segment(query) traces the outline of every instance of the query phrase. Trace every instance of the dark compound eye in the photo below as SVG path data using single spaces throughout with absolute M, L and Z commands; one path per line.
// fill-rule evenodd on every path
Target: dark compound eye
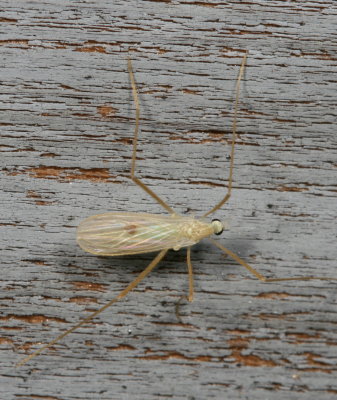
M 213 225 L 216 225 L 213 223 L 217 223 L 216 226 L 217 224 L 220 228 L 220 226 L 223 227 L 216 232 L 213 232 L 217 235 L 221 235 L 223 232 L 224 231 L 223 226 L 220 220 L 218 219 L 213 219 L 212 222 Z

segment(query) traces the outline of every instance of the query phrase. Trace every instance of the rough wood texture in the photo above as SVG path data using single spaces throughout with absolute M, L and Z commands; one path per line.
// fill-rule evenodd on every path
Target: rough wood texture
M 235 83 L 244 50 L 249 50 L 249 60 L 242 89 L 233 198 L 215 217 L 230 219 L 231 230 L 218 239 L 268 276 L 322 275 L 336 277 L 336 177 L 337 9 L 335 1 L 290 2 L 278 1 L 253 2 L 133 1 L 40 1 L 14 2 L 2 0 L 1 25 L 1 228 L 1 387 L 3 399 L 150 399 L 331 399 L 336 397 L 337 332 L 336 327 L 336 282 L 321 281 L 262 284 L 205 241 L 193 249 L 196 291 L 194 303 L 181 306 L 182 324 L 175 316 L 175 304 L 187 288 L 185 251 L 171 252 L 154 273 L 123 301 L 22 368 L 14 369 L 13 364 L 63 331 L 123 289 L 153 258 L 153 254 L 121 258 L 98 258 L 84 253 L 75 244 L 75 229 L 81 219 L 104 210 L 162 212 L 161 207 L 128 180 L 134 112 L 126 61 L 127 52 L 132 56 L 140 93 L 142 113 L 138 174 L 179 212 L 201 214 L 221 198 L 225 190 Z

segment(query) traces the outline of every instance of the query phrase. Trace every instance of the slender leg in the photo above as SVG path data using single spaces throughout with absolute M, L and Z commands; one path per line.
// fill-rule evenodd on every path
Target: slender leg
M 193 300 L 194 294 L 194 284 L 193 273 L 193 269 L 191 261 L 191 247 L 187 247 L 187 264 L 188 268 L 189 284 L 189 295 L 187 296 L 184 295 L 180 297 L 180 298 L 176 304 L 175 309 L 175 313 L 178 320 L 182 323 L 184 323 L 183 322 L 180 315 L 180 307 L 182 300 L 187 300 L 190 302 L 194 301 Z
M 39 354 L 44 350 L 47 349 L 83 325 L 86 324 L 113 304 L 125 297 L 128 293 L 132 290 L 150 273 L 166 254 L 168 250 L 163 250 L 157 254 L 157 255 L 147 267 L 138 275 L 136 279 L 129 284 L 122 292 L 102 307 L 97 310 L 63 333 L 44 346 L 34 352 L 16 364 L 16 367 L 20 367 Z
M 132 68 L 132 64 L 131 59 L 128 59 L 128 69 L 130 77 L 132 89 L 133 96 L 135 104 L 136 111 L 135 128 L 133 142 L 133 150 L 131 168 L 131 177 L 132 181 L 138 185 L 156 201 L 171 214 L 175 214 L 174 210 L 167 204 L 146 185 L 140 179 L 135 176 L 135 169 L 137 148 L 139 125 L 140 109 L 139 102 L 138 93 L 134 76 Z
M 191 247 L 188 247 L 187 250 L 187 261 L 189 280 L 189 292 L 188 301 L 191 302 L 193 301 L 194 293 L 194 285 L 193 274 L 193 270 L 191 260 Z
M 237 120 L 238 106 L 239 102 L 240 86 L 241 81 L 243 76 L 247 58 L 248 53 L 247 51 L 243 58 L 240 69 L 239 74 L 236 85 L 236 94 L 234 114 L 232 129 L 232 139 L 230 159 L 230 165 L 228 181 L 227 193 L 223 199 L 218 203 L 209 211 L 202 216 L 204 217 L 208 215 L 211 214 L 217 210 L 224 204 L 227 202 L 231 195 L 232 185 L 233 172 L 234 160 L 234 153 L 236 136 Z
M 284 278 L 267 278 L 261 274 L 237 255 L 214 240 L 210 238 L 208 238 L 213 244 L 222 250 L 254 275 L 261 281 L 266 282 L 292 281 L 298 280 L 298 281 L 302 280 L 304 281 L 317 279 L 320 280 L 337 280 L 337 278 L 332 278 L 313 276 L 298 277 Z

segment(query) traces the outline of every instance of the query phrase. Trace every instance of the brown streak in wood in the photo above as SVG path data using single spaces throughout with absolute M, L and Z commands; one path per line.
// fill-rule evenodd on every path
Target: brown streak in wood
M 105 118 L 114 116 L 118 110 L 117 109 L 107 105 L 97 106 L 97 110 L 100 115 Z
M 81 281 L 75 281 L 71 282 L 68 283 L 72 284 L 76 289 L 83 290 L 87 290 L 94 291 L 105 292 L 108 285 L 103 284 L 93 283 Z
M 188 137 L 184 136 L 180 136 L 172 134 L 170 134 L 169 140 L 174 141 L 180 141 L 180 143 L 186 143 L 191 144 L 189 143 L 196 144 L 207 144 L 212 143 L 210 144 L 218 143 L 216 144 L 223 143 L 227 143 L 228 145 L 229 141 L 224 137 L 223 138 L 211 139 L 202 139 L 198 140 L 194 139 L 189 139 Z M 258 144 L 254 143 L 250 143 L 244 142 L 246 143 L 236 143 L 239 145 L 261 146 Z
M 236 338 L 230 339 L 228 340 L 228 344 L 231 349 L 247 348 L 249 343 L 251 339 L 245 338 L 239 337 L 241 338 Z
M 196 340 L 201 341 L 207 343 L 214 343 L 214 340 L 209 339 L 204 337 L 196 336 L 195 338 Z
M 159 355 L 143 356 L 138 357 L 139 359 L 150 360 L 160 360 L 179 359 L 189 361 L 193 361 L 208 362 L 212 361 L 213 357 L 209 356 L 203 355 L 192 357 L 190 357 L 186 356 L 179 352 L 171 351 L 173 352 L 167 352 L 163 355 Z M 152 350 L 148 350 L 147 352 L 152 352 Z
M 233 52 L 238 53 L 242 55 L 244 55 L 246 51 L 247 50 L 244 50 L 239 48 L 224 46 L 226 47 L 221 47 L 223 48 L 219 51 L 226 53 L 224 52 Z M 227 57 L 229 56 L 226 54 L 222 55 L 219 56 L 223 57 L 228 58 L 237 58 L 237 55 Z M 205 55 L 206 57 L 206 54 Z
M 302 192 L 310 190 L 307 188 L 292 187 L 281 185 L 277 187 L 276 190 L 282 192 L 288 191 L 291 192 Z
M 83 134 L 85 133 L 81 134 L 81 138 L 86 138 L 90 140 L 95 140 L 93 141 L 100 140 L 101 138 L 105 138 L 108 136 L 105 134 L 100 134 L 102 135 L 94 134 Z M 77 135 L 74 135 L 74 137 L 77 137 Z M 115 141 L 114 139 L 113 143 Z M 117 139 L 116 142 L 118 141 Z
M 173 88 L 173 87 L 172 85 L 164 84 L 166 85 L 160 84 L 157 85 L 158 88 L 162 88 L 166 90 L 167 91 Z
M 47 317 L 43 315 L 21 315 L 9 314 L 3 317 L 0 317 L 0 320 L 4 321 L 13 320 L 17 320 L 27 322 L 27 323 L 40 324 L 47 322 L 56 322 L 63 323 L 67 322 L 63 319 L 54 317 Z
M 315 341 L 321 337 L 321 335 L 319 334 L 311 335 L 304 333 L 298 333 L 294 332 L 288 333 L 286 331 L 285 336 L 287 336 L 285 337 L 297 339 L 295 341 L 296 344 L 305 343 L 309 341 Z
M 181 3 L 184 4 L 188 4 L 190 6 L 194 5 L 204 7 L 211 8 L 215 8 L 219 6 L 220 5 L 225 4 L 220 2 L 218 3 L 210 3 L 198 1 L 194 1 L 192 2 L 187 2 L 189 3 L 183 2 Z
M 18 399 L 29 400 L 64 400 L 64 398 L 52 396 L 36 395 L 38 394 L 24 395 L 16 394 L 16 398 Z
M 255 116 L 270 117 L 270 114 L 265 113 L 257 111 L 244 108 L 241 108 L 240 111 L 250 116 Z M 251 117 L 250 119 L 252 119 Z
M 60 84 L 60 86 L 62 89 L 75 91 L 76 92 L 83 92 L 83 90 L 67 85 L 63 84 Z
M 234 358 L 237 362 L 246 366 L 255 367 L 274 367 L 278 366 L 278 364 L 271 360 L 262 359 L 261 357 L 254 355 L 243 355 L 240 350 L 233 350 L 230 356 L 226 357 L 227 358 Z
M 11 150 L 12 153 L 19 152 L 25 152 L 34 151 L 36 150 L 32 147 L 28 147 L 26 148 L 20 148 Z
M 12 44 L 24 44 L 28 45 L 29 44 L 29 40 L 27 39 L 9 39 L 5 40 L 0 40 L 0 47 L 1 45 Z
M 166 181 L 167 179 L 167 178 L 155 176 L 145 175 L 142 176 L 143 179 L 147 179 L 155 181 L 156 180 L 161 180 Z M 141 158 L 137 157 L 137 160 L 143 160 L 145 159 Z
M 21 350 L 29 351 L 31 348 L 35 343 L 31 342 L 25 342 L 25 343 L 19 346 L 18 348 Z
M 197 90 L 195 90 L 184 88 L 186 89 L 181 89 L 181 92 L 185 94 L 199 95 L 201 92 Z
M 264 292 L 266 293 L 261 293 L 255 296 L 257 298 L 278 299 L 281 299 L 290 297 L 291 295 L 287 293 L 277 292 Z
M 77 297 L 71 297 L 69 300 L 69 302 L 72 302 L 78 304 L 83 304 L 96 303 L 98 302 L 96 298 L 80 296 L 75 296 Z
M 23 259 L 20 261 L 27 262 L 37 265 L 45 266 L 49 266 L 50 264 L 42 260 L 27 259 Z
M 271 119 L 276 122 L 283 123 L 294 123 L 294 124 L 298 122 L 297 120 L 288 119 L 276 118 Z
M 134 139 L 130 138 L 118 138 L 120 139 L 115 139 L 111 142 L 116 143 L 122 143 L 127 145 L 131 145 L 132 144 L 132 140 Z M 128 159 L 131 157 L 125 157 Z M 139 159 L 137 156 L 137 160 Z
M 106 350 L 111 351 L 115 351 L 136 350 L 136 348 L 130 345 L 122 344 L 123 345 L 119 345 L 114 347 L 110 346 L 106 347 Z
M 197 327 L 189 323 L 172 322 L 154 321 L 152 323 L 157 325 L 164 326 L 173 326 L 186 328 L 197 329 Z
M 118 46 L 121 45 L 117 42 L 101 41 L 91 39 L 84 42 L 85 45 L 103 45 L 114 46 Z
M 302 165 L 301 164 L 293 163 L 278 162 L 277 165 L 278 166 L 283 167 L 287 167 L 303 169 L 319 169 L 319 167 Z M 269 167 L 273 166 L 274 163 L 272 162 L 266 163 L 262 163 L 250 162 L 249 166 L 250 165 L 258 167 Z M 291 147 L 294 148 L 294 146 Z
M 147 49 L 148 50 L 156 50 L 157 54 L 165 54 L 169 52 L 169 50 L 166 50 L 160 47 L 156 46 L 145 46 L 143 47 Z M 157 1 L 158 0 L 153 0 L 153 1 Z M 147 0 L 150 1 L 152 0 Z M 163 2 L 165 2 L 164 0 Z M 160 1 L 162 0 L 159 0 Z
M 275 212 L 274 215 L 283 216 L 294 218 L 297 218 L 310 217 L 314 218 L 315 216 L 313 215 L 301 213 L 302 214 L 288 213 L 281 213 Z M 313 221 L 313 219 L 310 220 L 309 218 L 305 220 L 308 221 Z
M 223 183 L 217 184 L 212 182 L 206 181 L 194 181 L 190 180 L 186 183 L 193 185 L 201 185 L 213 187 L 223 187 L 224 185 Z
M 12 326 L 1 326 L 1 329 L 4 330 L 10 330 L 21 331 L 25 328 L 14 326 L 16 327 Z
M 331 374 L 333 371 L 334 373 L 334 369 L 330 369 L 316 368 L 302 368 L 304 369 L 299 369 L 303 372 L 315 372 Z
M 61 302 L 59 303 L 63 302 L 63 300 L 59 298 L 50 296 L 48 296 L 44 295 L 46 296 L 41 296 L 42 298 L 49 301 L 50 300 L 57 302 Z
M 231 386 L 231 384 L 227 384 L 222 382 L 216 382 L 212 380 L 212 386 L 218 386 L 222 387 L 227 388 Z
M 100 46 L 92 46 L 90 47 L 84 47 L 75 49 L 75 51 L 80 52 L 84 52 L 93 53 L 97 52 L 98 53 L 107 53 L 106 49 L 104 47 Z
M 237 335 L 250 335 L 251 333 L 251 331 L 245 330 L 237 329 L 235 330 L 228 330 L 227 332 L 228 334 Z
M 31 176 L 35 178 L 42 179 L 58 179 L 59 181 L 74 180 L 87 180 L 95 182 L 107 182 L 112 181 L 111 179 L 115 178 L 109 172 L 109 168 L 95 168 L 89 169 L 73 167 L 43 166 L 28 168 L 24 170 L 17 171 L 8 173 L 9 176 L 14 176 L 27 173 Z M 118 180 L 114 181 L 115 182 L 119 182 Z
M 154 94 L 161 93 L 164 91 L 156 89 L 152 89 L 150 90 L 142 90 L 141 93 L 142 95 L 147 94 Z M 165 98 L 167 97 L 157 96 L 155 97 L 158 98 Z
M 173 1 L 171 0 L 147 0 L 148 2 L 163 3 L 170 3 Z
M 9 18 L 1 17 L 0 20 L 0 22 L 11 23 L 17 23 L 18 21 L 18 20 L 13 18 Z
M 266 31 L 257 31 L 251 30 L 235 29 L 227 28 L 226 31 L 227 32 L 234 35 L 256 35 L 269 36 L 273 36 L 274 34 L 273 32 L 265 30 Z
M 35 201 L 35 204 L 39 206 L 46 206 L 51 205 L 56 203 L 57 202 L 49 201 Z
M 77 117 L 89 119 L 92 119 L 92 115 L 88 113 L 73 113 L 72 116 Z
M 302 354 L 307 358 L 307 363 L 311 365 L 323 367 L 329 366 L 329 364 L 325 362 L 316 360 L 316 358 L 322 357 L 321 356 L 316 354 L 307 352 Z
M 139 26 L 125 26 L 124 24 L 123 29 L 128 30 L 140 31 L 145 32 L 149 30 L 149 29 L 142 28 Z M 132 51 L 137 51 L 134 49 L 132 49 Z M 141 50 L 136 50 L 139 51 Z
M 0 337 L 0 345 L 9 345 L 14 343 L 14 341 L 10 339 L 2 337 Z
M 27 198 L 36 198 L 41 199 L 42 197 L 41 195 L 36 192 L 32 190 L 28 190 L 27 193 Z
M 309 312 L 293 312 L 295 313 L 290 313 L 274 314 L 260 313 L 257 317 L 263 320 L 269 320 L 278 319 L 291 321 L 295 319 L 291 318 L 292 317 L 294 317 L 298 315 L 308 315 L 311 313 Z
M 309 56 L 320 60 L 324 60 L 337 61 L 337 58 L 330 55 L 327 51 L 321 50 L 321 52 L 319 53 L 305 52 L 301 51 L 300 56 L 295 54 L 292 54 L 292 56 L 302 57 Z
M 49 112 L 44 112 L 39 114 L 41 115 L 39 116 L 46 117 L 56 117 L 60 115 L 59 113 L 53 112 L 55 113 Z

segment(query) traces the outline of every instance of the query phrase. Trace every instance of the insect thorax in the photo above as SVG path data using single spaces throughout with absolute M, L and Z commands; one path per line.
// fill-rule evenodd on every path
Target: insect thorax
M 200 241 L 200 240 L 213 234 L 214 230 L 212 224 L 196 219 L 192 218 L 187 218 L 181 226 L 180 231 L 181 236 L 182 236 L 194 243 L 194 244 Z

